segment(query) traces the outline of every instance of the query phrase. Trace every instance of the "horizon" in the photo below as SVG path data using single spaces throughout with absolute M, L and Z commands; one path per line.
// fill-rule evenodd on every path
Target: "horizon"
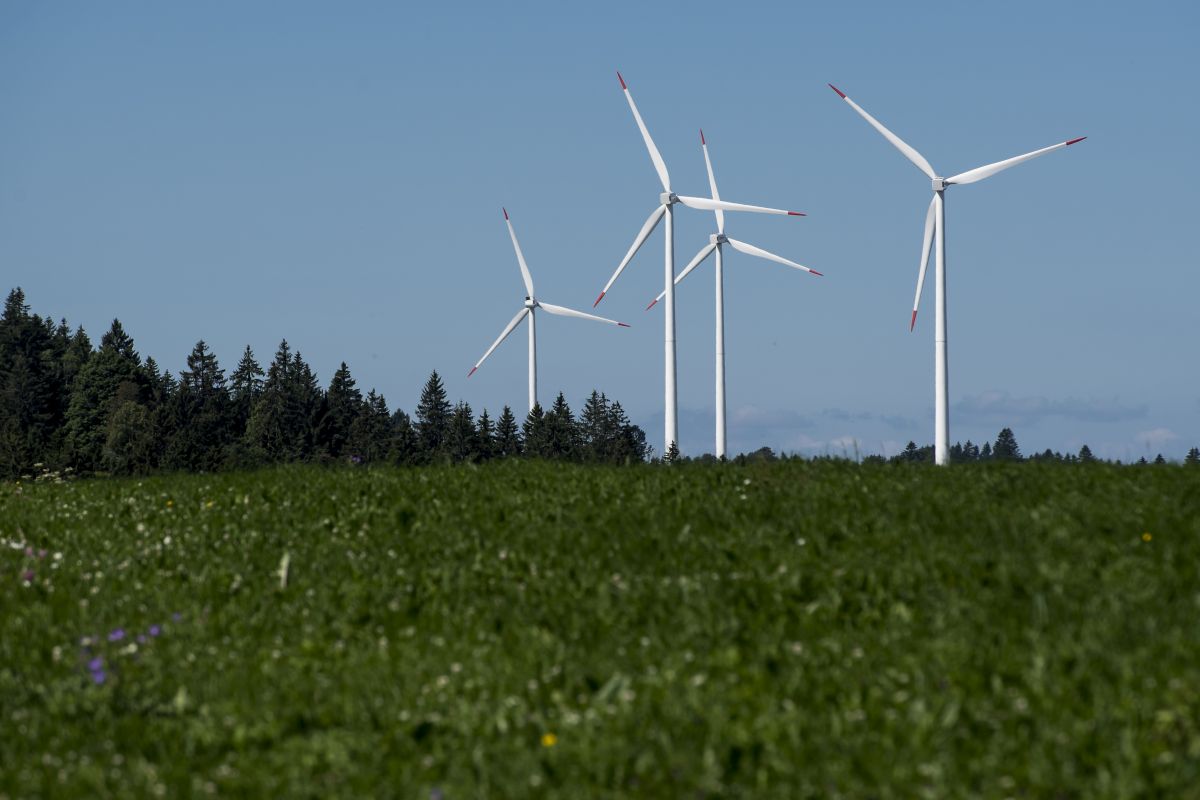
M 228 374 L 247 343 L 264 365 L 282 338 L 304 353 L 324 386 L 343 360 L 364 392 L 375 387 L 394 408 L 411 409 L 432 368 L 474 409 L 525 411 L 525 348 L 510 337 L 467 382 L 466 373 L 509 319 L 525 292 L 500 210 L 507 207 L 541 297 L 586 312 L 648 213 L 658 184 L 616 80 L 620 68 L 681 193 L 708 196 L 698 132 L 703 126 L 723 199 L 802 210 L 805 219 L 726 217 L 732 234 L 824 273 L 820 280 L 730 253 L 725 285 L 730 452 L 882 453 L 933 442 L 933 291 L 927 278 L 915 334 L 907 330 L 929 184 L 825 87 L 830 81 L 949 174 L 1079 136 L 1089 141 L 950 196 L 947 203 L 950 351 L 950 442 L 991 442 L 1003 426 L 1013 428 L 1024 452 L 1091 450 L 1105 459 L 1181 458 L 1200 441 L 1200 388 L 1193 365 L 1200 285 L 1188 231 L 1200 158 L 1178 132 L 1196 128 L 1197 112 L 1170 99 L 1195 95 L 1197 76 L 1190 50 L 1200 13 L 1181 2 L 1080 14 L 1039 8 L 1037 28 L 947 4 L 899 13 L 881 5 L 847 31 L 831 10 L 752 7 L 726 16 L 721 57 L 678 66 L 652 34 L 668 28 L 696 48 L 712 30 L 699 6 L 686 16 L 648 8 L 634 31 L 617 14 L 551 7 L 521 20 L 481 5 L 470 15 L 425 8 L 418 31 L 402 11 L 381 4 L 341 15 L 304 3 L 281 15 L 263 8 L 43 7 L 30 3 L 0 10 L 0 87 L 13 119 L 0 134 L 0 255 L 33 311 L 86 329 L 95 346 L 113 318 L 120 319 L 142 353 L 176 374 L 196 340 L 206 340 Z M 539 399 L 545 407 L 560 390 L 575 405 L 594 388 L 619 401 L 659 451 L 662 425 L 662 310 L 642 311 L 662 286 L 657 232 L 594 313 L 633 324 L 629 332 L 556 317 L 539 326 Z M 712 266 L 708 262 L 677 291 L 681 451 L 690 457 L 712 452 Z M 682 269 L 713 227 L 711 214 L 684 209 L 677 215 L 676 270 Z

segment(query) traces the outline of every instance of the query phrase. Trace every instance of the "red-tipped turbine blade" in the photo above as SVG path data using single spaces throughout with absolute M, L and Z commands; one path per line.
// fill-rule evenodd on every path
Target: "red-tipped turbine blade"
M 477 367 L 473 367 L 470 372 L 469 371 L 467 378 L 471 377 L 477 369 Z
M 803 217 L 807 216 L 807 214 L 802 212 L 788 211 L 788 215 L 793 216 L 798 216 Z
M 1082 141 L 1088 138 L 1085 136 L 1083 137 L 1076 138 L 1066 142 L 1065 145 L 1069 146 Z
M 842 99 L 846 99 L 846 95 L 834 85 L 830 83 L 829 87 L 839 95 Z
M 616 322 L 619 327 L 625 327 L 629 329 L 630 325 L 625 323 L 620 322 Z
M 506 209 L 502 207 L 503 215 L 504 213 L 504 218 L 509 221 L 509 216 L 507 213 Z
M 823 273 L 819 272 L 815 270 L 809 269 L 810 274 L 817 276 L 823 277 Z
M 917 310 L 913 310 L 910 323 L 910 334 L 915 328 L 915 321 L 917 317 Z
M 622 90 L 627 90 L 627 86 L 624 80 L 619 71 L 617 71 L 617 76 L 620 82 Z
M 607 292 L 601 292 L 594 303 L 593 305 L 594 309 L 604 297 L 606 293 Z
M 645 310 L 648 311 L 656 305 L 658 301 L 657 297 L 647 306 Z

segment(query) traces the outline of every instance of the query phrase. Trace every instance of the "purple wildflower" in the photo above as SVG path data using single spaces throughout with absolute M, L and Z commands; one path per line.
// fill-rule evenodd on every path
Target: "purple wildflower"
M 108 634 L 108 641 L 113 642 L 123 640 L 126 634 L 123 628 L 117 628 Z
M 96 685 L 103 685 L 106 680 L 106 673 L 102 670 L 92 671 L 91 677 L 93 681 Z
M 88 662 L 88 669 L 93 672 L 103 671 L 104 661 L 102 657 L 95 657 Z
M 21 580 L 28 583 L 33 581 L 35 577 L 34 571 L 29 569 L 25 569 L 21 574 Z
M 145 634 L 139 634 L 137 637 L 137 642 L 143 644 L 147 642 L 147 638 Z
M 182 619 L 182 614 L 179 612 L 175 612 L 170 616 L 174 622 L 180 622 Z
M 47 554 L 47 550 L 43 549 L 39 549 L 38 552 L 38 557 L 39 559 L 43 559 L 45 558 Z
M 154 637 L 158 637 L 161 633 L 161 626 L 157 624 L 149 626 L 148 632 L 150 636 Z
M 34 549 L 30 546 L 25 546 L 24 552 L 27 557 L 32 557 L 34 554 Z

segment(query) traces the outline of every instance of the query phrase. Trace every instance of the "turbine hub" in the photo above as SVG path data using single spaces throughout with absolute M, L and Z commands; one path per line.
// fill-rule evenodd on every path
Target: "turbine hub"
M 664 192 L 660 194 L 660 202 L 664 205 L 673 205 L 678 203 L 679 201 L 677 194 L 673 192 Z
M 936 177 L 932 179 L 932 187 L 933 191 L 938 192 L 944 191 L 944 190 L 948 185 L 943 177 Z
M 728 242 L 728 238 L 725 234 L 722 233 L 710 234 L 710 243 L 717 245 L 724 244 Z
M 531 309 L 535 308 L 538 304 L 536 300 L 530 296 L 526 296 L 524 303 L 525 308 Z

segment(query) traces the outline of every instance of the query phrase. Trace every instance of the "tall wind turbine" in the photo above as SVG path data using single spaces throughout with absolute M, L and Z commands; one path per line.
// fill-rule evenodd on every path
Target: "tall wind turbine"
M 715 349 L 716 428 L 715 435 L 715 451 L 718 458 L 726 457 L 726 414 L 723 283 L 723 248 L 726 244 L 741 252 L 778 263 L 819 276 L 821 273 L 752 245 L 727 237 L 724 232 L 724 212 L 719 208 L 714 208 L 718 233 L 710 235 L 709 241 L 675 279 L 674 284 L 681 282 L 715 251 L 715 318 L 716 322 Z M 719 194 L 704 134 L 701 129 L 700 135 L 710 188 L 713 200 L 719 200 Z M 665 296 L 664 291 L 646 309 L 654 307 Z
M 506 210 L 502 209 L 514 248 L 524 283 L 527 290 L 523 306 L 470 371 L 468 377 L 472 375 L 501 343 L 527 316 L 528 320 L 528 375 L 529 405 L 531 412 L 537 401 L 536 331 L 535 324 L 535 311 L 539 308 L 551 314 L 586 319 L 624 327 L 630 327 L 624 323 L 536 300 L 532 279 L 512 224 Z
M 652 211 L 623 259 L 594 303 L 594 308 L 603 299 L 613 284 L 661 220 L 665 219 L 664 288 L 665 297 L 664 368 L 665 375 L 664 456 L 678 442 L 674 290 L 673 206 L 679 203 L 694 209 L 740 211 L 797 216 L 805 216 L 798 212 L 734 203 L 719 200 L 678 195 L 672 191 L 666 165 L 654 143 L 623 78 L 618 71 L 617 75 L 664 191 L 659 196 L 659 206 Z
M 835 86 L 828 84 L 838 95 L 932 181 L 933 197 L 927 212 L 917 285 L 910 324 L 910 332 L 914 328 L 929 257 L 931 241 L 935 241 L 935 462 L 940 465 L 949 464 L 948 377 L 945 256 L 945 190 L 948 186 L 974 183 L 1014 166 L 1042 155 L 1083 141 L 1086 137 L 1072 139 L 1021 155 L 966 171 L 948 178 L 940 177 L 923 156 L 880 123 Z

